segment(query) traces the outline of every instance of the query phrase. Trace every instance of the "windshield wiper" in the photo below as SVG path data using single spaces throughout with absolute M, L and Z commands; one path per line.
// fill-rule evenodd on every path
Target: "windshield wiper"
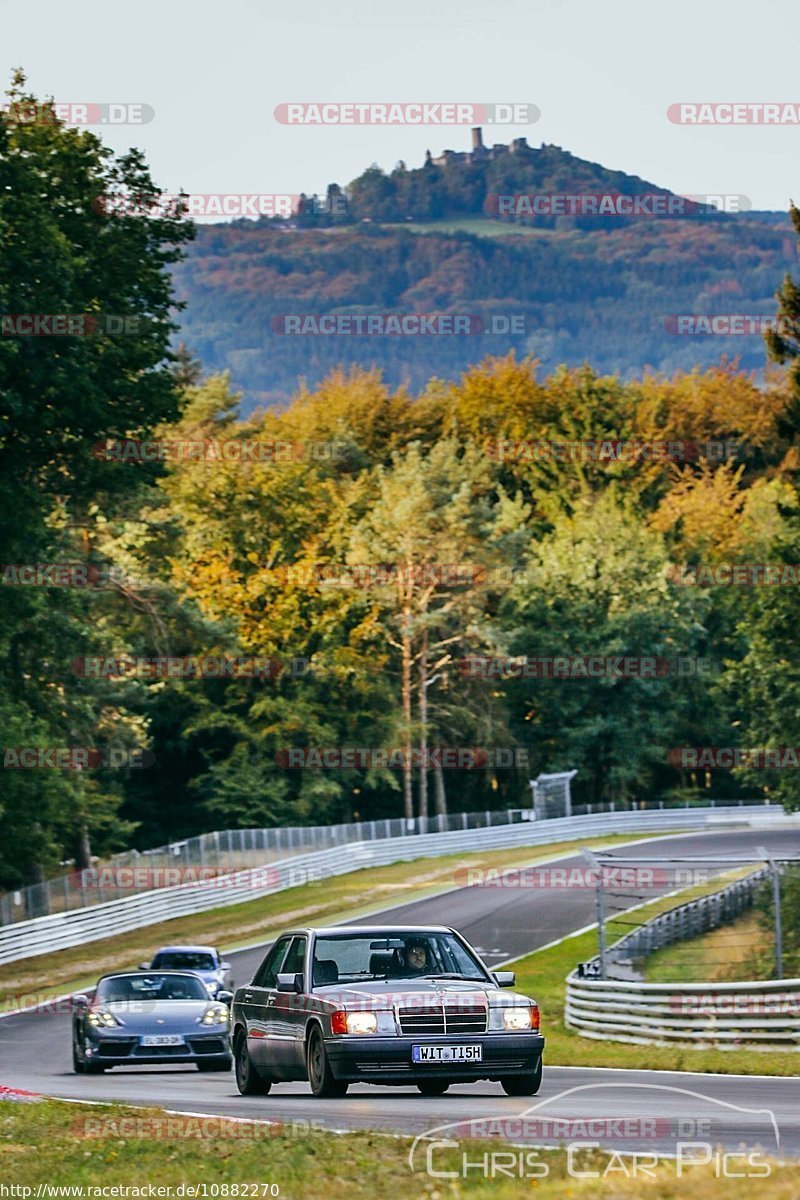
M 438 978 L 445 979 L 484 982 L 489 982 L 483 977 L 467 976 L 461 973 L 450 973 L 424 974 L 424 978 L 434 979 Z

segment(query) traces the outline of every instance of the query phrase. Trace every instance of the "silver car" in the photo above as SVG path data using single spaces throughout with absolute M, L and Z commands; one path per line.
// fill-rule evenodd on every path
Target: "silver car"
M 229 992 L 221 992 L 211 999 L 204 983 L 197 975 L 187 972 L 162 971 L 149 973 L 133 972 L 102 976 L 92 995 L 78 994 L 72 997 L 72 1039 L 73 1067 L 76 1073 L 99 1073 L 113 1066 L 132 1065 L 195 1063 L 200 1071 L 229 1071 L 231 1066 Z
M 444 927 L 359 927 L 310 928 L 287 932 L 276 941 L 249 984 L 236 990 L 232 1008 L 232 1033 L 237 1085 L 242 1094 L 268 1093 L 274 1082 L 308 1080 L 315 1097 L 342 1096 L 353 1082 L 416 1086 L 423 1095 L 441 1095 L 452 1084 L 484 1079 L 499 1081 L 508 1095 L 533 1096 L 541 1087 L 543 1040 L 539 1032 L 539 1009 L 534 999 L 508 990 L 516 983 L 513 972 L 491 972 L 456 930 Z

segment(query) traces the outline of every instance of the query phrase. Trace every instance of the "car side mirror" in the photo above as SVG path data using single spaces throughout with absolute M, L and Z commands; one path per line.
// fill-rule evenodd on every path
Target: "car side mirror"
M 231 968 L 231 964 L 228 962 L 220 962 L 219 969 L 223 971 L 229 971 Z
M 514 971 L 497 971 L 493 974 L 499 988 L 514 988 L 516 981 L 516 976 Z
M 138 970 L 148 971 L 150 970 L 151 964 L 148 962 L 143 962 L 138 965 Z
M 279 973 L 277 976 L 277 990 L 280 992 L 294 992 L 299 994 L 303 992 L 304 988 L 304 982 L 302 973 Z
M 82 993 L 72 995 L 72 1003 L 75 1010 L 83 1011 L 89 1008 L 89 999 L 87 995 Z
M 217 1001 L 228 1006 L 232 1005 L 233 999 L 233 993 L 227 990 L 219 990 L 215 998 Z

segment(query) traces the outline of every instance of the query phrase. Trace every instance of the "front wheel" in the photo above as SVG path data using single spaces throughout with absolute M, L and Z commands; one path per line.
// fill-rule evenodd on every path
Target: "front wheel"
M 265 1095 L 271 1090 L 271 1081 L 263 1079 L 257 1072 L 250 1059 L 245 1035 L 241 1032 L 237 1036 L 235 1047 L 235 1073 L 238 1090 L 243 1095 Z
M 510 1096 L 531 1096 L 537 1094 L 540 1089 L 542 1080 L 542 1064 L 540 1059 L 538 1068 L 534 1073 L 526 1075 L 510 1076 L 501 1079 L 501 1084 L 506 1094 Z
M 348 1088 L 348 1083 L 336 1080 L 331 1070 L 324 1044 L 322 1033 L 318 1026 L 314 1026 L 310 1034 L 307 1049 L 307 1072 L 312 1094 L 318 1098 L 344 1097 Z
M 86 1074 L 86 1063 L 79 1057 L 76 1043 L 73 1040 L 72 1049 L 72 1061 L 74 1074 Z
M 428 1097 L 436 1097 L 445 1094 L 450 1086 L 447 1081 L 429 1080 L 417 1084 L 418 1089 L 423 1096 Z

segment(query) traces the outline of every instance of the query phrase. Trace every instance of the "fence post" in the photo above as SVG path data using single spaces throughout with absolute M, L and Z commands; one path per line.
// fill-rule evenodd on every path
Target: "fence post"
M 600 978 L 605 980 L 606 949 L 605 908 L 604 893 L 602 879 L 602 869 L 596 857 L 591 851 L 584 847 L 582 853 L 596 871 L 597 877 L 597 884 L 595 890 L 595 896 L 598 930 L 598 951 Z
M 781 899 L 780 878 L 778 866 L 765 847 L 759 846 L 756 851 L 768 863 L 772 878 L 775 938 L 775 963 L 776 979 L 783 980 Z

